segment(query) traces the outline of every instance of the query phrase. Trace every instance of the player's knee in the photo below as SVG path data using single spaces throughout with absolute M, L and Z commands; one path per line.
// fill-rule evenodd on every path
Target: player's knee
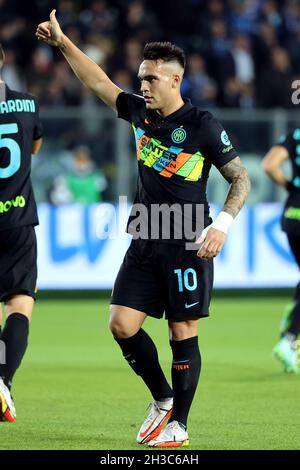
M 128 331 L 128 328 L 120 318 L 116 317 L 113 315 L 111 315 L 109 321 L 109 328 L 112 334 L 115 338 L 122 339 L 131 336 Z
M 169 321 L 170 337 L 171 340 L 176 341 L 181 341 L 197 335 L 198 333 L 198 320 L 184 320 L 186 321 L 173 322 Z

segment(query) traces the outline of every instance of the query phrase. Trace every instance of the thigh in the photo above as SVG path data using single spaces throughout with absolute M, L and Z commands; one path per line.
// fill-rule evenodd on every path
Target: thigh
M 195 319 L 209 316 L 209 307 L 213 284 L 213 260 L 206 261 L 196 256 L 196 251 L 186 251 L 185 246 L 165 245 L 161 244 L 160 251 L 161 266 L 163 271 L 166 285 L 167 295 L 165 312 L 167 320 L 182 320 Z
M 18 295 L 23 295 L 31 297 L 35 299 L 36 284 L 37 276 L 37 250 L 36 237 L 34 227 L 30 226 L 21 227 L 21 228 L 0 232 L 0 240 L 1 244 L 0 253 L 1 270 L 0 275 L 0 302 L 6 302 L 12 297 Z
M 24 315 L 31 321 L 33 308 L 34 304 L 34 300 L 31 296 L 25 295 L 17 295 L 10 297 L 5 303 L 5 310 L 6 318 L 10 315 L 14 313 L 21 313 Z
M 133 240 L 126 254 L 116 279 L 112 293 L 111 304 L 130 308 L 156 318 L 162 318 L 164 310 L 164 305 L 162 285 L 156 263 L 153 243 L 148 241 L 138 240 Z

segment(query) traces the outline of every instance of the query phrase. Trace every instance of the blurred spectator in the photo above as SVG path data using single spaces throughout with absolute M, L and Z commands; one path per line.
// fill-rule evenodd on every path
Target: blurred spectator
M 91 33 L 95 33 L 103 35 L 109 35 L 115 33 L 117 26 L 118 15 L 117 10 L 107 3 L 106 0 L 93 0 L 88 8 L 83 10 L 79 15 L 80 21 L 84 28 L 86 32 Z M 113 2 L 109 2 L 110 4 Z
M 211 34 L 209 50 L 209 56 L 210 72 L 220 85 L 235 74 L 235 67 L 232 53 L 231 48 L 231 42 L 229 38 L 228 33 L 227 26 L 225 22 L 220 20 L 214 20 L 211 25 Z
M 14 50 L 6 49 L 5 52 L 5 64 L 2 72 L 3 80 L 9 84 L 10 88 L 20 91 L 25 91 L 25 84 L 22 78 L 22 74 L 20 74 L 16 64 L 16 59 Z
M 235 77 L 230 77 L 230 78 L 226 80 L 224 90 L 223 99 L 223 103 L 222 103 L 224 107 L 233 108 L 239 108 L 240 106 L 241 90 L 241 82 Z
M 276 31 L 274 27 L 265 22 L 258 24 L 257 33 L 254 38 L 253 45 L 253 57 L 255 65 L 255 73 L 259 81 L 261 74 L 265 69 L 271 65 L 271 56 L 270 52 L 274 47 L 278 46 L 278 40 L 277 36 Z
M 224 1 L 220 0 L 212 0 L 207 2 L 205 6 L 205 11 L 197 17 L 195 24 L 196 28 L 195 29 L 196 34 L 202 34 L 203 38 L 207 38 L 210 34 L 210 27 L 213 21 L 218 20 L 225 22 L 227 22 L 227 14 L 225 5 Z
M 74 8 L 72 0 L 61 0 L 58 2 L 57 9 L 59 21 L 63 30 L 65 31 L 68 26 L 73 25 L 76 23 L 77 19 L 77 15 L 74 9 Z
M 193 104 L 203 108 L 210 108 L 216 106 L 217 89 L 215 84 L 212 79 L 208 76 L 204 59 L 201 55 L 195 53 L 188 56 L 187 63 L 187 70 L 182 83 L 182 94 L 185 96 L 189 96 Z
M 285 34 L 289 40 L 295 35 L 297 35 L 299 30 L 300 24 L 300 4 L 298 0 L 287 0 L 283 6 L 282 13 Z
M 289 56 L 285 49 L 278 47 L 274 47 L 271 52 L 271 67 L 266 69 L 262 77 L 259 89 L 258 97 L 260 105 L 265 108 L 278 107 L 291 108 L 293 105 L 291 99 L 291 85 L 293 78 L 291 71 L 291 66 Z
M 279 31 L 282 25 L 283 20 L 279 10 L 279 3 L 274 0 L 265 0 L 262 6 L 262 10 L 261 15 L 264 21 L 272 26 L 275 30 Z
M 127 38 L 135 37 L 142 43 L 155 40 L 159 38 L 160 34 L 159 26 L 153 13 L 145 8 L 145 3 L 141 0 L 134 0 L 128 4 L 128 8 L 125 15 L 123 27 L 125 32 L 124 36 Z
M 229 0 L 230 14 L 230 24 L 234 32 L 239 32 L 252 34 L 255 29 L 256 24 L 258 16 L 259 9 L 261 5 L 261 0 Z
M 184 0 L 102 0 L 58 0 L 56 7 L 58 17 L 66 34 L 113 78 L 121 88 L 139 93 L 139 83 L 136 76 L 145 41 L 169 40 L 177 43 L 184 48 L 189 62 L 183 86 L 185 94 L 201 107 L 225 106 L 248 107 L 258 106 L 277 107 L 290 107 L 289 80 L 300 74 L 300 0 Z M 54 3 L 50 0 L 32 0 L 26 3 L 15 0 L 0 0 L 0 41 L 6 46 L 7 54 L 5 78 L 9 86 L 23 90 L 26 85 L 17 77 L 24 77 L 31 92 L 36 93 L 42 106 L 60 105 L 67 106 L 102 105 L 78 81 L 60 58 L 60 52 L 45 46 L 35 40 L 34 33 L 37 22 L 49 13 Z M 275 94 L 282 84 L 284 92 Z M 275 78 L 272 84 L 271 69 Z M 280 48 L 282 53 L 273 53 Z
M 243 83 L 251 83 L 254 79 L 254 65 L 253 58 L 251 54 L 251 46 L 249 38 L 247 36 L 240 34 L 235 38 L 232 52 L 235 65 L 236 77 Z
M 135 90 L 133 90 L 133 85 L 131 76 L 128 70 L 124 68 L 123 69 L 119 69 L 115 71 L 112 77 L 112 81 L 119 87 L 123 90 L 129 93 L 131 93 Z
M 62 175 L 56 178 L 52 189 L 50 190 L 49 195 L 50 202 L 56 205 L 60 204 L 79 203 L 88 205 L 102 201 L 102 192 L 107 188 L 107 182 L 105 177 L 101 170 L 96 168 L 91 156 L 89 148 L 84 146 L 79 146 L 74 149 L 72 170 L 66 175 Z

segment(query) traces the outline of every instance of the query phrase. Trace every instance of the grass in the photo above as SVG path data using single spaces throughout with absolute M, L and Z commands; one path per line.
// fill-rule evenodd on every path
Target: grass
M 139 377 L 134 374 L 123 359 L 119 349 L 107 329 L 108 300 L 60 301 L 49 300 L 37 302 L 31 331 L 30 344 L 25 360 L 15 379 L 13 392 L 19 417 L 15 424 L 2 423 L 0 429 L 1 436 L 0 449 L 74 449 L 137 450 L 142 448 L 135 443 L 136 433 L 143 419 L 150 396 Z M 283 374 L 280 365 L 272 358 L 271 351 L 277 339 L 279 319 L 287 298 L 267 299 L 217 299 L 212 303 L 211 318 L 200 321 L 199 341 L 203 360 L 202 375 L 189 420 L 190 449 L 300 449 L 300 435 L 299 431 L 300 411 L 298 404 L 300 377 Z M 157 344 L 162 365 L 168 377 L 171 359 L 166 322 L 148 319 L 145 327 Z

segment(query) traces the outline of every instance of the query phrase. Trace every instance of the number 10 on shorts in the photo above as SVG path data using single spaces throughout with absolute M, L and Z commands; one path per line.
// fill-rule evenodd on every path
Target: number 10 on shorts
M 196 290 L 197 286 L 197 275 L 195 270 L 191 268 L 189 268 L 183 271 L 181 270 L 183 269 L 175 269 L 174 272 L 177 275 L 178 279 L 178 284 L 179 292 L 183 292 L 184 288 L 190 291 Z

